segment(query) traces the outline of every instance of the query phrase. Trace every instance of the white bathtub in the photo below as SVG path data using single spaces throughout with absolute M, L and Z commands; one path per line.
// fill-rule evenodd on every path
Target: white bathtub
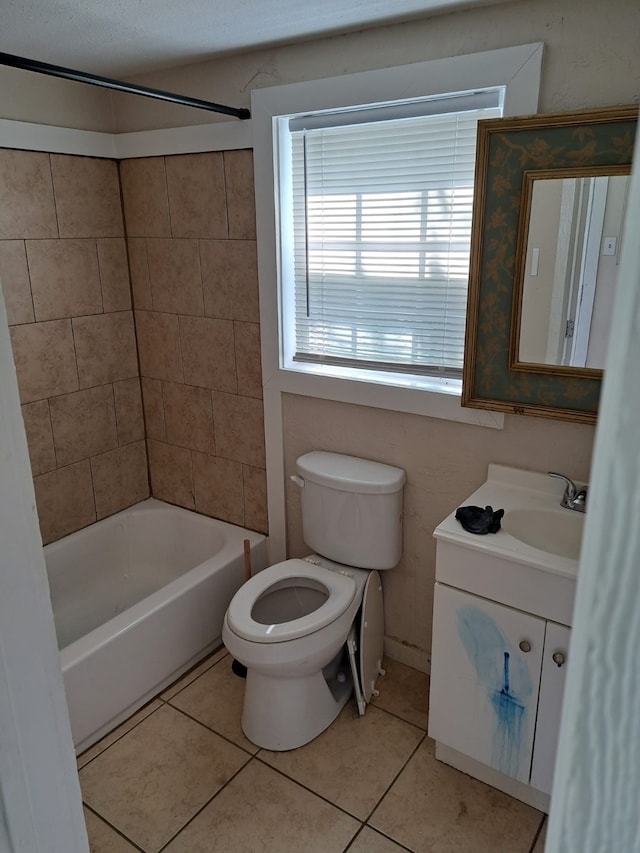
M 184 510 L 151 498 L 49 545 L 44 549 L 74 743 L 78 752 L 90 746 L 221 643 L 222 621 L 230 600 L 243 581 L 243 539 L 250 540 L 253 572 L 266 566 L 266 537 L 245 529 Z

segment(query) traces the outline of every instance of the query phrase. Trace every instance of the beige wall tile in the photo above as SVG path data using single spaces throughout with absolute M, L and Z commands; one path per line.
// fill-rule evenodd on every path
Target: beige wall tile
M 60 396 L 50 399 L 51 421 L 58 465 L 63 466 L 116 447 L 118 445 L 113 390 L 111 384 Z
M 142 440 L 93 457 L 91 461 L 96 510 L 98 519 L 111 515 L 148 497 L 150 493 L 145 442 Z
M 174 315 L 155 312 L 141 311 L 135 311 L 135 318 L 141 375 L 145 377 L 177 382 L 183 382 L 183 374 L 178 317 Z
M 259 322 L 259 307 L 256 245 L 254 241 L 229 240 L 225 241 L 208 240 L 200 242 L 205 308 L 205 314 L 212 317 L 233 319 L 255 323 Z
M 36 501 L 43 544 L 56 540 L 70 533 L 89 525 L 96 520 L 90 465 L 89 460 L 82 461 L 35 477 L 34 482 Z
M 9 325 L 29 323 L 35 321 L 24 240 L 1 240 L 0 245 L 0 284 L 4 298 L 8 321 Z
M 167 442 L 195 450 L 211 453 L 215 452 L 210 390 L 202 388 L 167 382 L 163 382 L 163 395 Z
M 148 457 L 151 486 L 151 492 L 154 497 L 191 509 L 195 508 L 193 477 L 191 454 L 189 450 L 153 440 L 147 440 Z
M 50 238 L 58 236 L 58 232 L 49 157 L 47 153 L 0 149 L 0 239 Z
M 120 445 L 131 443 L 145 438 L 145 430 L 140 381 L 137 377 L 113 383 L 118 441 Z
M 193 458 L 195 493 L 195 506 L 198 512 L 235 524 L 243 525 L 244 517 L 242 467 L 239 463 L 225 459 L 194 452 Z
M 229 392 L 235 392 L 237 387 L 232 321 L 207 318 L 180 316 L 180 338 L 184 371 L 184 381 L 188 384 Z
M 124 238 L 97 239 L 97 249 L 103 305 L 103 311 L 108 312 L 128 310 L 132 308 L 131 288 L 126 246 Z
M 222 153 L 203 153 L 172 156 L 165 159 L 172 231 L 173 237 L 219 237 L 226 238 L 228 234 L 223 157 Z
M 22 412 L 29 452 L 33 476 L 52 470 L 57 467 L 50 416 L 48 399 L 22 405 Z
M 153 306 L 151 294 L 146 242 L 145 238 L 128 238 L 127 246 L 133 302 L 135 309 L 152 310 Z
M 224 151 L 224 160 L 229 228 L 229 237 L 239 239 L 254 239 L 256 235 L 253 160 L 253 150 Z
M 56 208 L 60 237 L 122 237 L 124 233 L 117 163 L 113 160 L 89 157 L 51 154 L 51 163 Z
M 166 441 L 166 430 L 162 392 L 162 384 L 160 380 L 142 377 L 141 381 L 146 437 L 151 439 L 155 439 L 161 441 Z
M 265 468 L 265 451 L 263 405 L 261 400 L 216 392 L 212 395 L 216 451 L 218 455 L 257 467 Z
M 153 306 L 156 311 L 171 313 L 203 315 L 203 298 L 198 241 L 189 239 L 147 239 L 147 256 Z
M 21 402 L 29 402 L 77 390 L 79 386 L 71 323 L 68 319 L 12 327 L 10 331 L 14 358 L 17 373 Z
M 26 246 L 36 320 L 41 321 L 100 313 L 102 309 L 102 297 L 95 239 L 69 239 L 65 240 L 27 240 Z
M 94 316 L 73 319 L 73 329 L 77 358 L 80 387 L 84 388 L 134 377 L 139 374 L 133 316 L 131 310 Z
M 260 328 L 258 324 L 234 322 L 234 338 L 238 387 L 238 395 L 262 398 L 262 383 L 260 337 Z
M 120 161 L 120 175 L 127 236 L 132 237 L 170 237 L 171 233 L 164 158 L 160 157 L 140 158 Z
M 266 471 L 262 468 L 243 465 L 244 509 L 244 526 L 256 531 L 267 534 L 268 530 L 267 495 L 266 486 Z

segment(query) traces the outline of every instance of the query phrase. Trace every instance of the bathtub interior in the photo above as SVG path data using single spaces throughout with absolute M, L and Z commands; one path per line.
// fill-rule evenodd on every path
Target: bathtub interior
M 215 526 L 209 519 L 151 499 L 91 526 L 64 540 L 53 543 L 44 549 L 59 649 L 64 648 L 218 553 L 225 543 L 224 527 Z

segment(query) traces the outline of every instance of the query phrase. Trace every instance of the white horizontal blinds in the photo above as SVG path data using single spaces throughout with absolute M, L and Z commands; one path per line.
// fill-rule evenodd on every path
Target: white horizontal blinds
M 356 112 L 314 117 L 323 126 L 295 129 L 297 125 L 313 123 L 303 118 L 291 120 L 296 347 L 295 359 L 439 375 L 460 375 L 462 368 L 477 119 L 500 116 L 499 92 L 479 93 L 486 103 L 488 93 L 493 106 L 469 109 L 472 96 L 464 95 L 466 110 L 458 111 L 455 99 L 425 102 L 423 109 L 439 109 L 437 114 L 371 121 L 371 110 L 367 110 L 367 122 Z

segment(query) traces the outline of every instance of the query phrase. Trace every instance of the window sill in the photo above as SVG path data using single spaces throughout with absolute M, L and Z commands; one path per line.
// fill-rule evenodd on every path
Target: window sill
M 440 380 L 432 378 L 401 374 L 354 370 L 347 368 L 297 365 L 277 370 L 265 384 L 265 394 L 274 391 L 380 408 L 499 429 L 503 429 L 504 417 L 502 413 L 463 408 L 460 403 L 461 381 L 452 379 Z

